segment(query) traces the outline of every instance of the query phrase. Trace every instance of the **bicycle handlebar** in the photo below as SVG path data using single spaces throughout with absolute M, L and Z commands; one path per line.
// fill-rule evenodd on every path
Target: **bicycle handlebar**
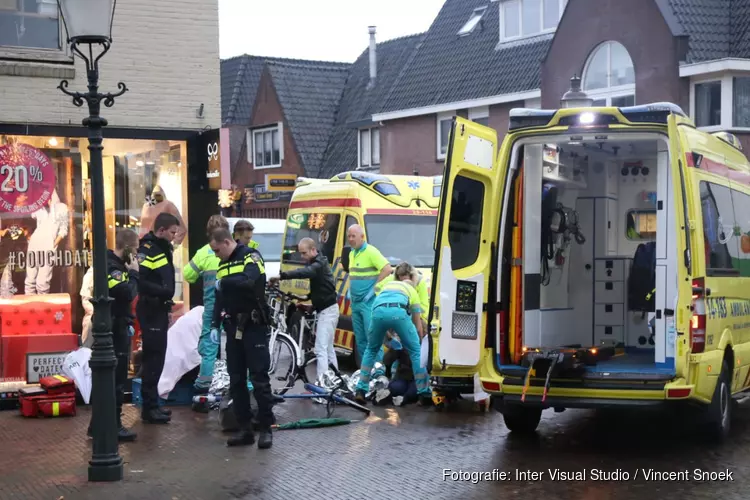
M 285 292 L 274 286 L 268 286 L 268 290 L 289 299 L 301 300 L 302 301 L 307 300 L 307 298 L 302 296 L 297 295 Z

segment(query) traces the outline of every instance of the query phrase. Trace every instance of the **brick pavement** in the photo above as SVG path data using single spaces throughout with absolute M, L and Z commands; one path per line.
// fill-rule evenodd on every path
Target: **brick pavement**
M 91 441 L 84 437 L 90 413 L 86 406 L 73 418 L 41 420 L 24 419 L 15 411 L 0 411 L 0 499 L 49 500 L 106 499 L 289 499 L 297 497 L 336 500 L 398 496 L 416 499 L 519 497 L 641 499 L 647 491 L 673 497 L 747 499 L 742 479 L 750 472 L 746 450 L 750 440 L 750 410 L 739 411 L 732 441 L 720 447 L 711 447 L 672 420 L 640 415 L 612 415 L 570 411 L 561 414 L 545 413 L 538 436 L 532 439 L 509 435 L 499 414 L 473 412 L 469 407 L 445 414 L 419 408 L 377 408 L 369 419 L 346 426 L 320 429 L 277 431 L 273 449 L 227 448 L 215 415 L 194 414 L 189 408 L 175 408 L 172 423 L 166 426 L 145 426 L 137 421 L 137 410 L 129 406 L 125 420 L 139 432 L 139 441 L 120 446 L 125 463 L 125 480 L 119 483 L 97 484 L 86 482 Z M 442 470 L 489 471 L 495 469 L 512 472 L 518 469 L 540 471 L 555 468 L 571 471 L 596 468 L 607 470 L 623 469 L 632 473 L 636 468 L 721 470 L 727 467 L 736 472 L 734 483 L 644 483 L 638 480 L 627 487 L 617 482 L 538 482 L 516 481 L 471 483 L 442 481 Z M 278 422 L 326 416 L 323 406 L 308 401 L 290 400 L 276 407 Z M 356 410 L 338 406 L 335 417 L 361 418 Z

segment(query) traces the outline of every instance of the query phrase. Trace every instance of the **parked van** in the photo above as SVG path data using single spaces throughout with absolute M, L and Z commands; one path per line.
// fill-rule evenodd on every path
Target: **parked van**
M 285 219 L 227 218 L 232 232 L 237 221 L 242 220 L 248 220 L 254 227 L 253 238 L 259 245 L 258 249 L 261 253 L 263 257 L 265 266 L 266 274 L 268 278 L 279 275 L 285 223 Z
M 750 385 L 750 166 L 734 135 L 700 132 L 680 108 L 670 102 L 622 108 L 512 109 L 509 131 L 498 150 L 495 131 L 459 117 L 454 120 L 446 164 L 436 247 L 436 264 L 430 316 L 440 321 L 430 336 L 431 375 L 439 380 L 466 380 L 476 372 L 511 431 L 534 432 L 545 408 L 649 407 L 686 402 L 703 410 L 711 431 L 720 439 L 728 434 L 733 398 L 742 397 Z
M 300 178 L 291 199 L 287 219 L 281 270 L 291 270 L 304 265 L 297 250 L 298 242 L 305 237 L 311 237 L 318 243 L 320 251 L 331 263 L 339 297 L 340 317 L 334 341 L 337 350 L 353 355 L 358 365 L 361 353 L 356 354 L 348 290 L 348 257 L 351 250 L 347 241 L 347 229 L 353 224 L 360 224 L 365 232 L 366 241 L 376 246 L 394 267 L 403 260 L 413 264 L 429 282 L 435 254 L 433 247 L 441 181 L 441 177 L 384 175 L 354 171 L 339 174 L 330 179 L 314 179 Z M 282 281 L 282 290 L 296 294 L 308 294 L 309 280 Z M 291 316 L 290 325 L 299 325 L 298 318 Z

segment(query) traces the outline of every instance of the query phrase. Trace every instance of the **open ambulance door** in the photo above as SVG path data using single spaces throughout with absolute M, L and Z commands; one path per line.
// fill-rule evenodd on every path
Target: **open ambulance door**
M 426 368 L 434 376 L 470 376 L 476 373 L 485 344 L 489 287 L 497 243 L 501 188 L 499 184 L 497 156 L 497 131 L 460 117 L 455 117 L 452 126 L 444 171 L 435 242 L 435 266 L 433 272 L 428 324 L 432 325 L 434 320 L 438 320 L 440 325 L 428 332 L 429 360 Z

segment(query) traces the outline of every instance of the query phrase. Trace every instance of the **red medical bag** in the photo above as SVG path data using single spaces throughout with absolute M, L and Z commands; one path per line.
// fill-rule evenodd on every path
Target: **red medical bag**
M 45 389 L 48 395 L 75 395 L 75 384 L 73 380 L 61 375 L 56 375 L 52 376 L 44 377 L 39 380 L 41 387 Z

